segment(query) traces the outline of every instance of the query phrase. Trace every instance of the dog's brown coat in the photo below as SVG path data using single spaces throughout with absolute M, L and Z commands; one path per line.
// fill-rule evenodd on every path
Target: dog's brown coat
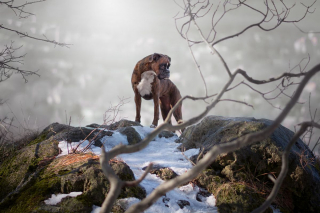
M 160 65 L 170 63 L 171 59 L 168 56 L 156 53 L 144 58 L 137 63 L 133 71 L 131 81 L 133 90 L 135 94 L 134 98 L 136 107 L 136 114 L 135 121 L 140 122 L 141 114 L 140 116 L 141 106 L 141 96 L 139 92 L 137 87 L 141 81 L 141 77 L 142 73 L 151 70 L 155 72 L 156 74 L 152 83 L 151 94 L 152 95 L 143 97 L 144 99 L 149 100 L 153 99 L 154 103 L 154 117 L 152 125 L 157 126 L 159 118 L 159 104 L 160 106 L 163 119 L 164 121 L 168 114 L 171 109 L 178 101 L 181 97 L 180 91 L 178 89 L 172 81 L 168 79 L 159 79 L 157 76 L 159 76 L 161 71 L 159 68 Z M 180 123 L 182 122 L 182 116 L 181 103 L 173 114 L 177 122 Z

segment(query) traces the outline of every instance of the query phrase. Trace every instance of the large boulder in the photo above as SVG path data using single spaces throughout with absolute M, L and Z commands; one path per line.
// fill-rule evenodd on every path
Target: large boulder
M 101 139 L 105 136 L 112 136 L 113 132 L 106 129 L 106 131 L 102 130 L 105 128 L 81 127 L 75 127 L 63 124 L 56 123 L 52 123 L 42 131 L 41 135 L 46 135 L 46 139 L 50 138 L 52 136 L 54 140 L 60 141 L 63 140 L 70 142 L 77 142 L 81 140 L 89 140 L 89 141 L 93 140 L 93 144 L 96 146 L 100 146 L 103 144 L 102 143 Z
M 141 124 L 137 122 L 124 119 L 121 120 L 112 124 L 108 126 L 108 129 L 112 130 L 116 130 L 122 127 L 137 126 L 142 126 Z
M 292 137 L 294 133 L 290 130 L 280 125 L 271 136 L 263 140 L 230 153 L 221 153 L 213 163 L 203 172 L 199 175 L 195 181 L 198 185 L 205 188 L 210 192 L 214 194 L 216 198 L 216 204 L 220 212 L 250 212 L 264 201 L 271 191 L 273 184 L 268 178 L 268 174 L 273 175 L 276 179 L 281 169 L 281 159 L 283 151 Z M 320 212 L 320 176 L 314 162 L 315 157 L 308 147 L 299 139 L 292 148 L 289 157 L 290 166 L 286 177 L 274 204 L 278 206 L 282 212 Z M 186 129 L 177 141 L 181 143 L 179 149 L 183 151 L 193 148 L 201 148 L 204 154 L 214 146 L 218 144 L 227 143 L 249 133 L 261 130 L 272 124 L 272 121 L 265 119 L 243 118 L 230 118 L 214 116 L 207 116 L 199 123 Z M 196 159 L 200 156 L 194 156 L 190 159 Z
M 126 136 L 127 136 L 128 143 L 129 145 L 133 145 L 140 142 L 142 139 L 140 135 L 133 127 L 129 126 L 127 127 L 120 127 L 118 130 L 120 133 Z
M 91 212 L 93 204 L 100 207 L 109 190 L 110 186 L 109 182 L 103 173 L 99 161 L 99 156 L 89 153 L 72 154 L 58 157 L 60 151 L 58 145 L 60 140 L 64 140 L 69 139 L 74 142 L 86 139 L 93 139 L 96 132 L 91 133 L 93 129 L 74 127 L 61 124 L 55 123 L 48 126 L 37 138 L 21 149 L 16 151 L 0 165 L 0 212 L 80 212 Z M 113 160 L 109 162 L 113 169 L 120 179 L 130 181 L 135 179 L 132 171 L 126 163 L 118 160 Z M 145 191 L 141 186 L 123 187 L 119 198 L 135 197 L 142 200 L 146 195 Z M 46 204 L 44 201 L 52 196 L 52 194 L 67 194 L 71 192 L 82 192 L 82 194 L 76 197 L 69 197 L 65 198 L 59 203 L 55 205 Z M 113 132 L 106 131 L 99 133 L 103 136 L 110 136 Z M 94 140 L 100 140 L 100 135 Z

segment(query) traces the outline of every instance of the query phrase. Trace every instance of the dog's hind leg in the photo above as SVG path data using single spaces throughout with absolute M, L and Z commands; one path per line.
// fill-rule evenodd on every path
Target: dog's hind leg
M 176 86 L 174 84 L 174 89 L 173 93 L 176 95 L 172 95 L 172 97 L 170 99 L 171 108 L 173 108 L 181 98 L 181 96 L 180 92 Z M 183 123 L 182 112 L 182 104 L 180 103 L 173 113 L 173 115 L 177 123 L 179 124 Z M 182 133 L 185 129 L 181 129 Z
M 173 113 L 173 115 L 175 119 L 178 124 L 183 123 L 182 116 L 182 104 L 179 104 L 179 105 Z M 173 103 L 172 104 L 172 108 L 177 102 L 177 101 Z
M 164 97 L 160 97 L 160 107 L 163 120 L 164 121 L 165 121 L 167 117 L 170 110 L 171 110 L 170 97 L 168 96 L 162 96 Z M 169 122 L 170 124 L 171 122 L 171 118 Z

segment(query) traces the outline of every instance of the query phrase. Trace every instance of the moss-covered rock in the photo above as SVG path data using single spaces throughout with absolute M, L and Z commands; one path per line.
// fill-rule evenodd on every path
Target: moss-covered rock
M 74 197 L 68 197 L 63 199 L 59 205 L 60 207 L 60 212 L 69 213 L 87 213 L 92 211 L 92 203 L 82 199 L 83 198 L 80 194 L 80 196 Z
M 65 125 L 54 124 L 52 128 L 48 128 L 39 136 L 22 149 L 17 151 L 0 166 L 0 212 L 24 213 L 29 212 L 91 212 L 93 205 L 101 205 L 110 187 L 109 183 L 101 169 L 98 156 L 88 153 L 65 155 L 67 156 L 55 157 L 59 154 L 58 141 L 56 139 L 65 134 L 65 127 L 72 128 Z M 127 164 L 121 161 L 111 161 L 110 163 L 115 172 L 121 180 L 131 181 L 135 179 L 133 173 Z M 52 194 L 65 193 L 69 193 L 75 191 L 81 191 L 83 194 L 74 198 L 65 198 L 59 204 L 52 206 L 45 204 L 44 200 L 48 199 Z M 146 195 L 145 190 L 138 185 L 133 187 L 123 188 L 119 197 L 120 198 L 136 197 L 142 200 Z M 47 137 L 50 131 L 56 131 L 56 135 L 52 135 Z
M 273 184 L 268 177 L 268 173 L 277 177 L 281 169 L 281 165 L 282 153 L 285 148 L 292 137 L 294 133 L 280 125 L 273 133 L 272 135 L 254 144 L 243 147 L 233 152 L 220 154 L 212 164 L 201 174 L 195 180 L 198 185 L 204 187 L 210 192 L 216 195 L 218 209 L 222 212 L 246 212 L 245 203 L 253 198 L 261 203 L 271 191 Z M 274 203 L 282 209 L 282 211 L 297 212 L 301 212 L 303 207 L 305 211 L 314 212 L 320 212 L 320 176 L 318 171 L 312 161 L 315 157 L 306 145 L 299 139 L 294 145 L 289 156 L 289 170 L 284 182 Z M 204 150 L 204 154 L 217 144 L 227 143 L 252 132 L 256 132 L 261 130 L 272 124 L 272 121 L 264 119 L 244 118 L 230 118 L 214 116 L 207 116 L 198 124 L 190 127 L 185 130 L 178 141 L 182 144 L 178 147 L 182 150 L 187 150 L 193 148 L 200 148 Z M 231 194 L 232 200 L 237 199 L 238 201 L 229 202 L 230 198 L 225 196 Z M 242 191 L 236 186 L 246 186 Z M 199 156 L 192 156 L 195 159 Z
M 127 136 L 128 143 L 129 145 L 133 145 L 138 143 L 142 140 L 140 135 L 133 127 L 130 126 L 126 127 L 122 127 L 117 130 L 122 134 Z
M 116 130 L 122 127 L 138 126 L 142 126 L 141 124 L 137 122 L 124 119 L 121 120 L 112 124 L 108 126 L 108 129 L 112 130 Z
M 117 199 L 114 204 L 112 208 L 112 212 L 115 213 L 123 213 L 129 208 L 130 204 L 130 202 L 135 201 L 139 201 L 135 198 L 130 198 L 128 199 Z
M 17 151 L 14 155 L 5 160 L 3 164 L 1 164 L 0 169 L 0 200 L 4 199 L 8 194 L 18 187 L 18 185 L 26 179 L 28 178 L 28 177 L 31 173 L 30 169 L 33 170 L 34 164 L 35 152 L 34 152 L 36 145 L 31 145 L 33 146 L 28 146 L 22 149 Z
M 14 213 L 23 212 L 31 212 L 36 209 L 40 203 L 44 200 L 48 198 L 53 194 L 59 192 L 60 188 L 60 179 L 57 177 L 44 175 L 43 171 L 41 171 L 36 175 L 32 176 L 32 179 L 26 183 L 18 193 L 13 194 L 5 199 L 5 201 L 0 204 L 0 212 L 10 212 Z
M 227 213 L 242 212 L 250 212 L 261 205 L 265 200 L 254 190 L 253 190 L 245 184 L 237 183 L 227 183 L 221 185 L 216 191 L 215 195 L 216 199 L 216 205 L 218 208 L 219 212 Z M 269 213 L 273 212 L 269 207 L 265 212 Z
M 37 144 L 47 139 L 48 132 L 42 132 L 37 138 L 31 141 L 28 145 L 32 145 Z
M 215 194 L 216 190 L 223 184 L 227 182 L 227 180 L 217 175 L 213 169 L 207 169 L 198 175 L 194 182 L 199 186 L 206 189 L 206 190 L 212 194 Z
M 162 168 L 156 168 L 151 170 L 150 172 L 151 174 L 155 174 L 160 178 L 163 180 L 169 180 L 174 178 L 178 176 L 171 168 L 164 167 Z

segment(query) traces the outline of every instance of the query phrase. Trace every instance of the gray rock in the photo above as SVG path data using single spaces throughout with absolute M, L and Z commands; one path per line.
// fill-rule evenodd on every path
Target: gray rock
M 220 154 L 217 158 L 196 180 L 198 185 L 205 188 L 216 197 L 218 210 L 223 212 L 252 211 L 255 207 L 252 205 L 253 199 L 257 205 L 262 203 L 266 197 L 262 196 L 261 189 L 269 193 L 273 184 L 268 178 L 266 174 L 273 174 L 278 177 L 281 167 L 281 160 L 283 151 L 294 134 L 292 131 L 280 125 L 270 137 L 251 145 L 242 148 L 231 153 L 224 154 Z M 316 158 L 308 147 L 299 139 L 294 145 L 289 156 L 290 165 L 289 170 L 278 196 L 275 202 L 282 210 L 292 212 L 320 212 L 320 178 L 319 171 L 311 160 Z M 187 150 L 193 148 L 200 148 L 204 149 L 204 154 L 217 144 L 227 143 L 247 134 L 261 130 L 272 124 L 272 121 L 265 119 L 243 118 L 230 118 L 214 116 L 207 116 L 199 123 L 186 129 L 180 137 L 180 150 Z M 196 159 L 197 155 L 192 158 Z
M 122 134 L 127 136 L 127 138 L 129 145 L 137 144 L 138 143 L 142 140 L 140 135 L 133 127 L 130 126 L 126 127 L 122 127 L 117 130 Z
M 190 202 L 185 200 L 178 200 L 177 203 L 182 210 L 185 206 L 190 206 Z
M 122 127 L 137 126 L 142 126 L 141 124 L 137 122 L 124 119 L 121 120 L 110 125 L 109 126 L 109 130 L 116 130 Z
M 169 138 L 175 136 L 173 135 L 177 135 L 170 131 L 163 131 L 159 133 L 158 137 L 160 138 L 164 137 L 165 138 Z
M 43 130 L 41 134 L 46 134 L 46 139 L 50 138 L 52 136 L 54 141 L 55 140 L 59 141 L 63 140 L 71 142 L 77 142 L 83 140 L 94 140 L 93 146 L 94 145 L 100 147 L 102 146 L 102 142 L 101 139 L 105 136 L 112 136 L 113 132 L 109 131 L 101 131 L 101 129 L 94 128 L 78 127 L 74 127 L 63 124 L 56 123 L 52 123 L 47 127 Z

